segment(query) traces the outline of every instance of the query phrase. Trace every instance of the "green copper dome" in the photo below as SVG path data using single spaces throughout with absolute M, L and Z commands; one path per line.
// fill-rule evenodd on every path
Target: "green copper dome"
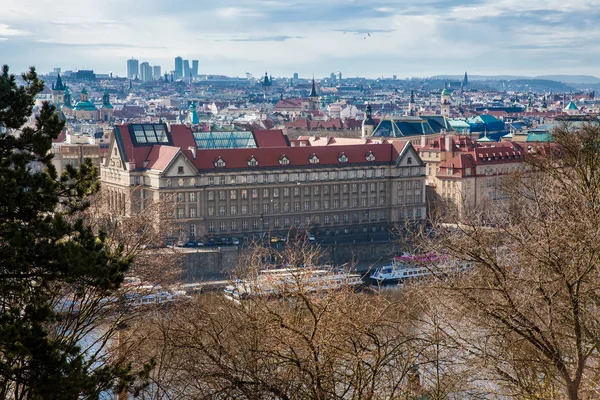
M 445 87 L 441 93 L 442 96 L 450 96 L 451 94 L 451 92 L 446 88 Z

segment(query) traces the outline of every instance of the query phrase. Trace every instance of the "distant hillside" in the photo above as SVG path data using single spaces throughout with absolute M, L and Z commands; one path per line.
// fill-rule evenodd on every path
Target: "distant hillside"
M 531 77 L 527 76 L 507 75 L 496 75 L 492 76 L 478 75 L 468 75 L 468 79 L 471 81 L 491 80 L 500 81 L 525 80 L 536 80 L 555 81 L 564 83 L 579 84 L 596 84 L 600 83 L 600 79 L 594 76 L 582 75 L 546 75 Z M 462 81 L 465 75 L 439 75 L 429 78 L 432 79 Z

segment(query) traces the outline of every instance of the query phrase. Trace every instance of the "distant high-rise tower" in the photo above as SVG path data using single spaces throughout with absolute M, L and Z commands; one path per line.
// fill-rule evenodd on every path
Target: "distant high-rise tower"
M 135 79 L 139 74 L 139 61 L 136 59 L 132 58 L 128 60 L 127 61 L 127 75 L 128 79 Z
M 161 66 L 157 65 L 156 65 L 152 67 L 153 71 L 153 79 L 155 80 L 159 80 L 161 77 Z
M 183 77 L 186 82 L 189 78 L 191 69 L 190 70 L 190 65 L 189 60 L 183 60 Z
M 177 79 L 181 79 L 183 76 L 183 59 L 180 57 L 176 57 L 175 60 L 175 65 L 174 78 Z
M 336 79 L 337 81 L 341 81 L 342 79 L 342 73 L 341 71 L 337 71 L 335 74 Z
M 293 74 L 293 79 L 297 81 L 299 79 L 299 75 L 297 72 Z
M 153 78 L 153 73 L 152 68 L 148 62 L 142 62 L 140 65 L 140 80 L 143 82 L 148 82 L 152 80 Z
M 197 78 L 198 76 L 199 61 L 197 60 L 192 60 L 192 66 L 191 70 L 192 76 L 193 78 Z

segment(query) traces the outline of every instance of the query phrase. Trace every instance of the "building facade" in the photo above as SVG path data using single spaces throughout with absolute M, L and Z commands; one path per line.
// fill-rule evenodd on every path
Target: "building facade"
M 116 126 L 107 157 L 101 169 L 103 188 L 108 192 L 109 206 L 131 213 L 140 212 L 149 202 L 166 199 L 175 203 L 175 219 L 180 229 L 171 235 L 183 239 L 210 236 L 254 236 L 266 233 L 283 233 L 294 227 L 307 227 L 317 234 L 329 234 L 385 231 L 396 225 L 424 222 L 425 218 L 425 167 L 410 142 L 356 139 L 290 140 L 279 130 L 244 132 L 193 132 L 186 125 L 130 124 Z

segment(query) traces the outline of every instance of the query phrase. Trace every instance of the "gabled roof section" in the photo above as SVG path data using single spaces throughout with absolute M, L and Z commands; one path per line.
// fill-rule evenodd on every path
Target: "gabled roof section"
M 282 130 L 257 130 L 253 131 L 255 142 L 257 147 L 285 147 L 289 145 L 287 138 L 284 134 Z
M 148 156 L 146 168 L 151 169 L 162 171 L 166 170 L 168 167 L 180 152 L 180 149 L 176 147 L 160 145 L 156 145 L 158 146 L 153 146 Z

